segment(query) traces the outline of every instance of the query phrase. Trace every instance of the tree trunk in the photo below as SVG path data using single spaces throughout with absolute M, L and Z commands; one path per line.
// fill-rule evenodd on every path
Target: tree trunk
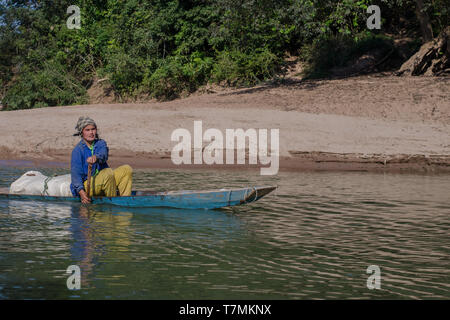
M 424 8 L 424 5 L 423 0 L 416 0 L 416 14 L 419 21 L 423 38 L 423 42 L 425 43 L 431 41 L 433 38 L 433 32 L 432 28 L 428 14 Z

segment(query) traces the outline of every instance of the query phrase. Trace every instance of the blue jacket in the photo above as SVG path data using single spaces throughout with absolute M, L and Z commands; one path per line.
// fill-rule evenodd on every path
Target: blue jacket
M 71 191 L 74 196 L 79 196 L 80 190 L 84 189 L 83 181 L 87 180 L 88 168 L 87 158 L 90 157 L 94 154 L 97 158 L 97 162 L 92 165 L 91 175 L 93 176 L 96 172 L 109 167 L 107 163 L 109 150 L 105 141 L 101 139 L 95 139 L 93 149 L 93 154 L 91 150 L 82 139 L 74 148 L 72 152 L 71 159 L 71 183 L 70 187 Z

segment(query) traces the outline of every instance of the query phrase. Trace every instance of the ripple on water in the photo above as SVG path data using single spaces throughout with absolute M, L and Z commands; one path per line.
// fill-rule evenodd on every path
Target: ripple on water
M 449 299 L 449 283 L 448 259 L 450 252 L 448 237 L 450 223 L 449 182 L 446 176 L 390 175 L 354 173 L 281 173 L 276 177 L 259 176 L 256 172 L 223 171 L 135 170 L 134 185 L 137 189 L 176 190 L 239 187 L 250 185 L 280 185 L 276 192 L 253 204 L 222 211 L 130 208 L 92 206 L 87 209 L 77 204 L 10 201 L 0 200 L 0 298 L 63 299 L 95 298 L 200 299 L 337 299 L 397 298 L 416 299 L 428 298 Z M 82 269 L 82 292 L 74 294 L 66 289 L 66 268 L 73 263 Z M 368 290 L 366 286 L 368 265 L 377 265 L 381 268 L 382 290 Z M 19 168 L 1 168 L 0 173 L 0 187 L 7 186 L 25 171 Z M 54 169 L 59 174 L 67 173 L 62 169 Z M 44 174 L 52 174 L 50 168 Z

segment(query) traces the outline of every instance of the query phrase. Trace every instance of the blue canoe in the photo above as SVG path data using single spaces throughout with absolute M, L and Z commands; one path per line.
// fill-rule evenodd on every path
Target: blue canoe
M 192 191 L 188 190 L 180 191 L 156 192 L 152 191 L 133 191 L 131 196 L 125 196 L 109 197 L 101 196 L 92 198 L 92 204 L 108 204 L 129 207 L 168 207 L 188 209 L 213 209 L 239 205 L 254 202 L 276 189 L 276 187 L 266 186 L 262 187 L 253 187 L 234 189 L 223 189 L 199 191 Z M 79 197 L 67 197 L 39 195 L 13 194 L 9 194 L 9 190 L 4 189 L 0 191 L 0 199 L 5 198 L 13 200 L 52 201 L 65 201 L 80 202 Z

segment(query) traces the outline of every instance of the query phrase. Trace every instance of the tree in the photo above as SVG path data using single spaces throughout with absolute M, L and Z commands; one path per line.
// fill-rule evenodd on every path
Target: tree
M 416 13 L 418 20 L 419 21 L 423 39 L 423 42 L 427 42 L 432 40 L 433 38 L 433 31 L 429 16 L 428 14 L 423 0 L 416 0 Z

